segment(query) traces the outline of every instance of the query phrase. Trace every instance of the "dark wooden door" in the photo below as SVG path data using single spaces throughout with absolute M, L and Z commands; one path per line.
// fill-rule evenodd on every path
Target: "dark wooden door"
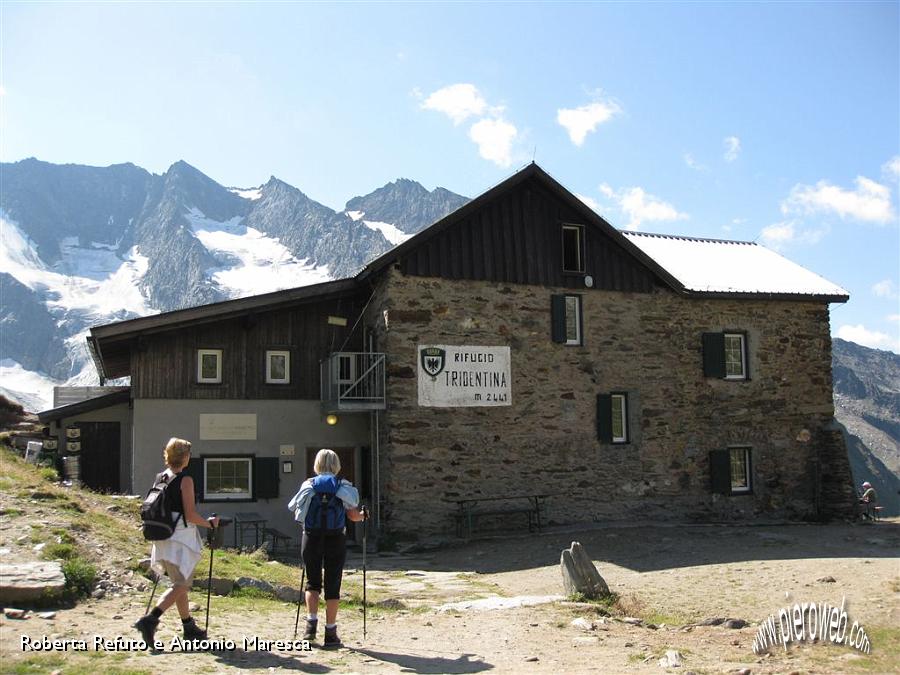
M 80 428 L 80 441 L 81 445 L 80 462 L 81 480 L 88 487 L 96 491 L 120 493 L 120 422 L 79 422 L 74 425 Z
M 353 483 L 355 487 L 359 488 L 356 481 L 355 448 L 332 448 L 333 451 L 337 453 L 341 463 L 341 469 L 339 477 Z M 306 449 L 306 473 L 307 479 L 316 475 L 313 467 L 315 458 L 320 448 L 310 447 Z M 348 540 L 353 540 L 355 533 L 355 524 L 347 518 L 347 534 Z

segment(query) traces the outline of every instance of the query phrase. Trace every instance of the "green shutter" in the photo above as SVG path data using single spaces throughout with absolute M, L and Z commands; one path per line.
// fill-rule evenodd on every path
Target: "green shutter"
M 714 450 L 709 452 L 709 457 L 711 488 L 712 492 L 726 495 L 731 494 L 731 479 L 730 456 L 729 450 Z
M 599 441 L 607 444 L 612 443 L 612 396 L 608 394 L 597 394 L 597 436 Z
M 551 295 L 551 302 L 552 340 L 556 343 L 566 343 L 566 316 L 565 295 Z
M 724 333 L 702 333 L 703 360 L 704 377 L 725 378 L 725 346 Z
M 253 494 L 255 500 L 278 498 L 279 494 L 280 474 L 280 461 L 278 457 L 254 457 L 253 476 Z
M 194 483 L 195 502 L 205 501 L 204 486 L 204 469 L 205 465 L 202 457 L 191 457 L 188 465 L 183 472 L 183 474 L 192 478 Z

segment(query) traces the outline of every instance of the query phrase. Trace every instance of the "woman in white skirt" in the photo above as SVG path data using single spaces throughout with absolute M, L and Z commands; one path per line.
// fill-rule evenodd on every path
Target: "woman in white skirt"
M 165 494 L 171 512 L 177 517 L 175 530 L 169 539 L 154 542 L 151 553 L 151 567 L 166 574 L 172 583 L 172 587 L 161 595 L 154 609 L 136 622 L 135 626 L 140 632 L 147 646 L 153 648 L 155 634 L 162 614 L 175 603 L 182 622 L 184 640 L 206 640 L 207 633 L 198 627 L 190 613 L 188 596 L 193 580 L 194 569 L 199 561 L 202 551 L 202 540 L 196 526 L 211 529 L 218 525 L 218 517 L 205 519 L 195 510 L 195 493 L 193 479 L 182 473 L 190 461 L 191 443 L 180 438 L 171 438 L 164 449 L 165 471 L 157 475 L 156 482 L 168 482 Z

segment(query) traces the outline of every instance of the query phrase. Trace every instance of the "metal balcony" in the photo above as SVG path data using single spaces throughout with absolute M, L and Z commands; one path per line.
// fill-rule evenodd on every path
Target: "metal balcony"
M 321 374 L 321 395 L 322 407 L 325 412 L 378 410 L 385 409 L 385 357 L 384 353 L 360 352 L 337 352 L 320 362 Z

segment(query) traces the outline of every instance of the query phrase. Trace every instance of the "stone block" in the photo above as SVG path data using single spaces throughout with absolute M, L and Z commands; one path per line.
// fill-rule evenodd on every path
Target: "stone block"
M 588 556 L 579 542 L 572 542 L 571 547 L 562 551 L 560 565 L 565 593 L 571 595 L 579 594 L 591 599 L 595 599 L 609 595 L 610 591 L 607 584 Z
M 36 600 L 49 593 L 62 591 L 65 586 L 65 579 L 60 562 L 35 562 L 12 564 L 0 564 L 0 603 L 6 604 L 15 602 Z

